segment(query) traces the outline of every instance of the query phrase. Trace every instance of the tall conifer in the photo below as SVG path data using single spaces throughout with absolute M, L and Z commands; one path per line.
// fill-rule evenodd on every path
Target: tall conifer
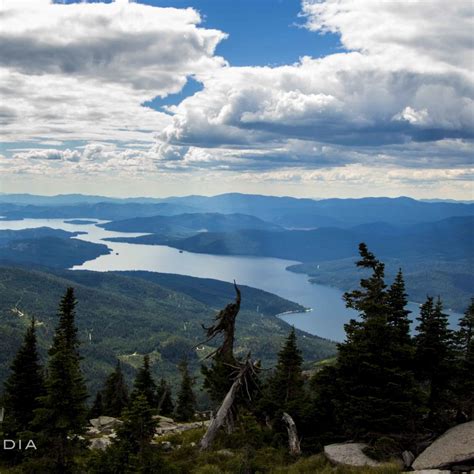
M 192 388 L 194 384 L 194 381 L 189 373 L 187 361 L 185 358 L 180 365 L 180 369 L 182 377 L 180 389 L 178 393 L 176 409 L 176 419 L 180 421 L 189 421 L 193 419 L 196 408 L 196 399 Z
M 42 433 L 45 452 L 54 456 L 54 469 L 60 472 L 69 472 L 72 468 L 74 451 L 78 435 L 83 432 L 85 423 L 87 391 L 80 366 L 79 343 L 75 321 L 75 310 L 76 302 L 73 288 L 68 288 L 59 305 L 59 321 L 49 353 L 48 372 L 46 380 L 46 394 L 40 398 L 41 406 L 36 412 L 35 424 L 40 427 Z
M 270 391 L 273 402 L 283 409 L 292 404 L 301 400 L 304 396 L 302 366 L 303 359 L 300 351 L 297 345 L 295 330 L 292 328 L 284 345 L 278 354 L 278 359 L 276 368 L 270 380 Z
M 428 297 L 426 302 L 422 305 L 418 319 L 417 334 L 415 338 L 415 355 L 416 369 L 419 380 L 425 385 L 428 396 L 428 427 L 432 429 L 443 430 L 448 422 L 445 418 L 446 413 L 444 411 L 448 403 L 449 387 L 452 381 L 453 371 L 453 334 L 449 328 L 447 315 L 443 311 L 442 303 L 439 297 L 435 304 L 433 297 Z
M 4 428 L 8 435 L 15 436 L 19 433 L 29 429 L 34 416 L 34 412 L 39 406 L 39 397 L 44 395 L 44 385 L 43 370 L 40 364 L 37 346 L 35 327 L 35 319 L 32 318 L 30 325 L 26 331 L 23 342 L 18 351 L 11 365 L 11 373 L 5 383 L 4 392 L 5 415 Z
M 102 393 L 103 414 L 109 416 L 116 417 L 120 417 L 123 409 L 129 405 L 129 399 L 128 388 L 125 382 L 119 359 L 114 370 L 106 379 Z
M 148 403 L 152 409 L 156 409 L 158 403 L 156 393 L 156 385 L 151 372 L 149 355 L 145 355 L 143 359 L 143 365 L 138 371 L 135 378 L 134 383 L 133 391 L 131 397 L 133 400 L 139 394 L 144 395 Z
M 357 266 L 371 271 L 371 276 L 361 279 L 360 288 L 344 295 L 347 306 L 359 312 L 360 320 L 351 320 L 346 326 L 346 341 L 340 345 L 336 368 L 339 395 L 335 412 L 346 435 L 362 438 L 370 433 L 391 434 L 402 434 L 415 429 L 414 421 L 419 417 L 419 393 L 412 373 L 406 363 L 407 349 L 400 341 L 409 341 L 408 328 L 404 306 L 405 301 L 403 280 L 400 273 L 391 289 L 387 290 L 384 278 L 384 265 L 368 250 L 366 245 L 362 243 L 359 247 L 361 259 L 357 262 Z
M 474 297 L 468 308 L 459 322 L 459 329 L 456 336 L 458 345 L 458 367 L 459 365 L 457 390 L 460 403 L 460 408 L 465 417 L 469 420 L 474 420 Z

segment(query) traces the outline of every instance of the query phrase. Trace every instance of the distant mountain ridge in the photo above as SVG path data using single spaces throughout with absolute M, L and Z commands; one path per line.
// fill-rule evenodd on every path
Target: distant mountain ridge
M 224 231 L 232 231 L 246 229 L 277 230 L 283 230 L 280 226 L 262 220 L 253 216 L 242 214 L 197 213 L 188 213 L 171 216 L 163 216 L 141 217 L 99 224 L 99 226 L 108 230 L 126 232 L 142 232 L 166 234 L 173 233 L 185 233 L 205 231 L 215 232 Z
M 36 217 L 41 218 L 51 217 L 64 218 L 95 218 L 113 220 L 162 215 L 173 215 L 187 213 L 213 213 L 230 214 L 239 213 L 253 216 L 280 226 L 292 228 L 311 228 L 325 226 L 350 227 L 360 224 L 381 221 L 396 224 L 410 224 L 444 219 L 448 217 L 474 215 L 474 203 L 418 201 L 407 197 L 390 198 L 380 197 L 353 199 L 325 199 L 317 200 L 306 198 L 280 197 L 234 193 L 229 193 L 215 196 L 194 196 L 159 198 L 135 198 L 123 199 L 76 195 L 57 196 L 53 197 L 21 195 L 0 195 L 0 214 L 12 218 Z

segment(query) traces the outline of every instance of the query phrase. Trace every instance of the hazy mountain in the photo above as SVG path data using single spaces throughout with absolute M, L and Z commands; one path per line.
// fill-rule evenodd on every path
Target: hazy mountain
M 177 248 L 194 252 L 218 254 L 263 256 L 283 258 L 305 262 L 309 261 L 338 259 L 356 255 L 359 242 L 365 241 L 379 257 L 420 257 L 436 259 L 441 257 L 450 259 L 467 258 L 473 255 L 474 229 L 474 217 L 454 217 L 431 223 L 422 223 L 410 226 L 396 227 L 383 223 L 358 226 L 348 229 L 343 229 L 331 227 L 305 231 L 301 230 L 289 230 L 276 233 L 271 231 L 248 230 L 220 233 L 215 232 L 201 233 L 188 238 L 168 242 L 168 244 Z M 139 237 L 136 241 L 141 242 Z M 135 240 L 126 239 L 131 242 Z
M 232 193 L 209 197 L 203 196 L 170 197 L 161 199 L 143 198 L 119 199 L 96 196 L 66 195 L 49 197 L 24 195 L 0 195 L 0 214 L 10 218 L 35 217 L 54 217 L 63 218 L 86 217 L 112 220 L 161 215 L 173 215 L 185 213 L 217 213 L 230 214 L 239 213 L 253 216 L 289 228 L 312 228 L 325 226 L 348 227 L 371 222 L 387 222 L 395 225 L 434 221 L 450 217 L 474 215 L 474 204 L 442 201 L 430 202 L 418 201 L 407 197 L 389 198 L 335 199 L 323 199 L 319 200 Z
M 193 214 L 183 214 L 172 216 L 157 216 L 136 218 L 111 222 L 99 225 L 107 230 L 127 232 L 144 232 L 166 234 L 174 234 L 207 231 L 215 232 L 226 231 L 231 231 L 245 229 L 282 230 L 277 224 L 268 223 L 256 217 L 242 214 L 195 213 Z
M 0 262 L 25 263 L 61 268 L 68 268 L 75 265 L 79 265 L 88 260 L 94 259 L 101 255 L 108 254 L 110 251 L 106 245 L 93 243 L 69 238 L 81 234 L 81 232 L 70 232 L 44 227 L 31 229 L 17 230 L 0 230 Z

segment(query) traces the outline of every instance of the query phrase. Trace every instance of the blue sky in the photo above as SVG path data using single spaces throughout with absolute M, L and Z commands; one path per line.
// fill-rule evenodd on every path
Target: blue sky
M 338 0 L 159 0 L 135 2 L 125 0 L 84 2 L 37 0 L 4 0 L 0 6 L 0 39 L 3 45 L 0 73 L 3 86 L 0 110 L 3 144 L 0 159 L 0 190 L 50 193 L 70 191 L 124 195 L 211 194 L 233 191 L 320 197 L 378 195 L 472 199 L 474 117 L 473 42 L 474 6 L 468 0 L 447 4 L 441 0 L 408 3 Z

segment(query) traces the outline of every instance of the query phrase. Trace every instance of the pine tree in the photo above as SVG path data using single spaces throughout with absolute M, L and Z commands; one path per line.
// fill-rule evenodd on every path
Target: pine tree
M 74 447 L 76 446 L 77 436 L 83 432 L 85 422 L 87 393 L 82 372 L 80 366 L 79 343 L 75 321 L 75 310 L 76 302 L 73 288 L 68 288 L 60 303 L 59 312 L 59 323 L 56 329 L 52 345 L 49 351 L 48 373 L 45 384 L 46 392 L 44 396 L 40 398 L 41 407 L 36 410 L 35 424 L 40 427 L 44 443 L 43 450 L 54 456 L 54 469 L 60 472 L 70 472 L 73 462 Z
M 302 364 L 303 360 L 301 352 L 297 346 L 296 336 L 294 327 L 292 328 L 284 345 L 278 354 L 278 359 L 275 371 L 269 382 L 271 399 L 278 406 L 284 410 L 298 402 L 304 397 L 304 382 L 302 372 Z
M 416 428 L 407 421 L 416 421 L 419 417 L 419 393 L 412 373 L 406 363 L 407 349 L 406 344 L 400 345 L 400 341 L 409 341 L 408 328 L 404 306 L 405 301 L 403 280 L 400 273 L 393 286 L 387 291 L 384 279 L 384 265 L 368 250 L 366 245 L 362 243 L 359 247 L 361 259 L 357 262 L 357 266 L 371 271 L 370 277 L 361 279 L 360 288 L 344 295 L 347 306 L 359 312 L 360 321 L 352 320 L 345 325 L 346 341 L 340 344 L 336 368 L 339 398 L 335 402 L 335 413 L 342 429 L 347 435 L 362 439 L 370 433 L 391 434 L 403 434 Z
M 156 392 L 158 401 L 158 411 L 160 415 L 169 417 L 173 416 L 174 410 L 174 404 L 172 398 L 172 393 L 171 388 L 168 384 L 165 379 L 162 378 L 159 384 Z
M 442 303 L 439 297 L 435 305 L 433 297 L 428 297 L 426 302 L 422 305 L 418 319 L 417 334 L 415 338 L 415 359 L 417 376 L 426 387 L 428 398 L 428 427 L 437 430 L 443 430 L 448 422 L 445 418 L 445 410 L 448 404 L 449 389 L 452 379 L 453 355 L 453 336 L 448 327 L 448 320 L 447 315 L 443 313 Z
M 388 322 L 395 330 L 394 335 L 398 339 L 400 344 L 407 344 L 411 346 L 411 339 L 409 334 L 411 321 L 408 316 L 412 311 L 405 309 L 408 302 L 405 290 L 405 283 L 403 277 L 402 271 L 400 268 L 393 283 L 390 287 L 387 294 L 389 310 Z
M 31 323 L 26 332 L 22 343 L 11 365 L 11 373 L 5 383 L 4 390 L 4 405 L 6 414 L 3 427 L 8 435 L 14 437 L 19 433 L 29 430 L 34 416 L 34 412 L 39 406 L 39 402 L 38 398 L 44 395 L 44 385 L 43 370 L 40 364 L 37 345 L 35 326 L 35 319 L 32 318 Z
M 156 426 L 156 422 L 153 418 L 153 410 L 144 394 L 140 393 L 131 402 L 130 408 L 124 410 L 123 415 L 123 424 L 118 428 L 117 433 L 118 442 L 126 445 L 129 452 L 135 454 L 145 449 L 152 439 L 154 435 Z
M 105 382 L 102 393 L 103 414 L 114 417 L 120 417 L 123 409 L 128 406 L 129 402 L 128 388 L 125 382 L 120 362 L 118 359 L 115 369 L 108 377 Z
M 194 380 L 190 376 L 186 358 L 180 363 L 180 368 L 182 379 L 180 389 L 178 394 L 176 410 L 176 419 L 180 421 L 191 421 L 194 417 L 196 406 L 196 399 L 192 388 L 194 384 Z
M 92 406 L 89 412 L 88 417 L 89 418 L 97 418 L 100 416 L 104 415 L 104 411 L 103 398 L 102 391 L 98 391 L 95 398 Z
M 474 297 L 470 305 L 459 322 L 459 329 L 456 336 L 458 347 L 458 378 L 457 391 L 459 399 L 461 411 L 468 420 L 474 420 L 474 328 Z
M 134 381 L 134 386 L 133 391 L 131 397 L 133 400 L 139 394 L 144 395 L 147 400 L 148 404 L 154 409 L 156 408 L 158 403 L 156 395 L 156 384 L 151 373 L 150 363 L 149 356 L 145 354 L 143 361 L 143 365 L 138 371 Z

